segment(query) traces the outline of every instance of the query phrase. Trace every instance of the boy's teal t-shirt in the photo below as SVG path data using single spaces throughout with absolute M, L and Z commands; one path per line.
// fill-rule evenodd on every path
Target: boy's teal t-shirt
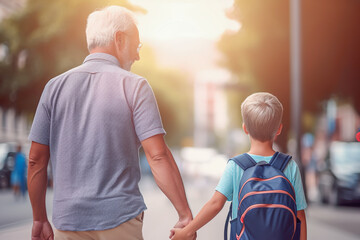
M 238 195 L 240 180 L 244 172 L 242 168 L 237 165 L 234 161 L 229 161 L 219 182 L 215 190 L 226 196 L 228 201 L 232 201 L 234 203 L 238 203 Z M 284 171 L 284 175 L 287 177 L 293 186 L 295 191 L 297 208 L 298 211 L 305 209 L 307 205 L 304 193 L 301 177 L 299 169 L 295 161 L 291 159 L 288 164 Z M 273 156 L 261 156 L 249 154 L 256 162 L 264 161 L 269 162 Z M 232 219 L 235 219 L 237 216 L 237 207 L 232 207 Z

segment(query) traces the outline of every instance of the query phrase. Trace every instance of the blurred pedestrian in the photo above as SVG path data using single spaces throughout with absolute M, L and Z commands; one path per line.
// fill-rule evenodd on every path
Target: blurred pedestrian
M 55 228 L 55 236 L 56 240 L 69 239 L 117 239 L 136 240 L 143 239 L 142 232 L 143 213 L 146 207 L 138 186 L 140 175 L 138 150 L 142 145 L 157 184 L 170 200 L 178 213 L 179 219 L 174 227 L 183 227 L 189 223 L 192 217 L 186 197 L 182 180 L 177 166 L 170 151 L 164 141 L 164 131 L 155 98 L 147 80 L 142 77 L 129 72 L 133 63 L 140 59 L 139 50 L 141 46 L 138 29 L 131 12 L 120 6 L 110 6 L 90 14 L 87 21 L 86 34 L 89 53 L 83 64 L 50 80 L 43 91 L 35 116 L 29 138 L 32 142 L 30 153 L 28 181 L 30 198 L 33 209 L 33 223 L 32 238 L 53 239 L 53 232 L 46 215 L 45 198 L 47 175 L 46 169 L 50 157 L 52 162 L 54 193 L 52 220 Z
M 302 162 L 304 166 L 305 172 L 305 180 L 307 188 L 307 194 L 309 201 L 316 202 L 318 197 L 317 190 L 317 178 L 316 180 L 317 168 L 318 168 L 317 163 L 316 153 L 314 150 L 314 143 L 315 139 L 313 134 L 311 133 L 305 133 L 302 138 L 302 155 Z
M 27 167 L 26 156 L 22 153 L 20 144 L 18 144 L 16 149 L 15 160 L 14 168 L 12 172 L 11 173 L 11 183 L 13 190 L 14 196 L 17 197 L 23 196 L 25 199 L 26 195 L 27 186 L 26 181 L 26 177 Z

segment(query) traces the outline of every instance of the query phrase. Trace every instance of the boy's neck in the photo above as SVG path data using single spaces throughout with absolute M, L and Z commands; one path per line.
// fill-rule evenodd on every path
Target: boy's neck
M 250 136 L 251 147 L 248 153 L 250 154 L 262 156 L 272 156 L 275 152 L 272 147 L 273 147 L 273 141 L 269 141 L 263 142 L 253 139 Z

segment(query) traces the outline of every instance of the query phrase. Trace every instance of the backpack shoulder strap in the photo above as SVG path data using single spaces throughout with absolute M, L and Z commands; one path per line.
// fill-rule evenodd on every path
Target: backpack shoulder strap
M 228 214 L 225 222 L 224 231 L 224 240 L 227 240 L 228 238 L 228 225 L 231 217 L 232 211 L 232 202 L 231 202 Z
M 285 154 L 284 153 L 276 152 L 273 156 L 269 163 L 269 164 L 283 172 L 285 168 L 289 162 L 291 160 L 292 156 Z
M 257 164 L 253 158 L 251 157 L 246 153 L 239 155 L 229 160 L 232 160 L 238 165 L 245 171 L 247 169 L 256 165 Z

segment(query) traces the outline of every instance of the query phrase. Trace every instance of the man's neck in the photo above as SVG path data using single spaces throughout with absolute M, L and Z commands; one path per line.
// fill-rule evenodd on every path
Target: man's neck
M 97 53 L 105 53 L 113 56 L 116 57 L 111 49 L 107 47 L 96 47 L 92 49 L 91 48 L 90 54 Z
M 248 153 L 250 154 L 262 156 L 272 156 L 275 152 L 273 149 L 273 141 L 268 141 L 262 142 L 254 139 L 250 137 L 251 147 Z
M 113 56 L 118 59 L 119 63 L 120 62 L 118 58 L 116 53 L 114 52 L 116 52 L 113 46 L 110 44 L 109 46 L 99 47 L 95 47 L 90 50 L 90 54 L 97 53 L 105 53 Z

